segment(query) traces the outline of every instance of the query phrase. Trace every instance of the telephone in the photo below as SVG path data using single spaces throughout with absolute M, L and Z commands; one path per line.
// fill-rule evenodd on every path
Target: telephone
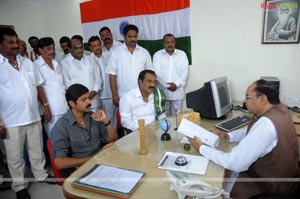
M 225 192 L 222 188 L 222 190 L 209 184 L 190 174 L 178 172 L 171 171 L 167 171 L 167 176 L 171 181 L 170 189 L 171 191 L 175 190 L 176 191 L 178 195 L 178 199 L 183 199 L 187 196 L 192 196 L 194 199 L 207 198 L 207 199 L 216 198 L 222 195 L 223 194 L 225 198 L 229 198 L 229 193 Z

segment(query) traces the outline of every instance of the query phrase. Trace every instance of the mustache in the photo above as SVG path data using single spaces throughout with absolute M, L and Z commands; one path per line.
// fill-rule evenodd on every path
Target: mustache
M 104 41 L 109 41 L 111 39 L 109 38 L 105 38 Z
M 85 107 L 87 108 L 91 107 L 91 104 L 89 104 Z
M 16 48 L 12 48 L 12 50 L 19 50 L 19 48 L 17 46 Z
M 155 87 L 149 87 L 149 89 L 155 89 Z

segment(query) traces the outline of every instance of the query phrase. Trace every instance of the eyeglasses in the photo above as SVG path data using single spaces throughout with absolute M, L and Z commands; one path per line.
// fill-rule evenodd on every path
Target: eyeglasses
M 255 96 L 247 95 L 246 93 L 245 98 L 246 100 L 256 97 L 262 96 L 260 95 L 253 95 Z

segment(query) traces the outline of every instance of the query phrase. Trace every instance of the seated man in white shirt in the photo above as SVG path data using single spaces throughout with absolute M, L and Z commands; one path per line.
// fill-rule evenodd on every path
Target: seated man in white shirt
M 192 145 L 197 150 L 205 157 L 226 169 L 227 177 L 232 178 L 226 184 L 231 186 L 225 186 L 226 191 L 231 191 L 230 196 L 234 198 L 248 198 L 259 195 L 272 194 L 279 194 L 283 196 L 292 196 L 298 199 L 300 194 L 299 183 L 299 178 L 300 174 L 298 162 L 299 155 L 298 152 L 298 147 L 295 129 L 291 115 L 286 106 L 280 102 L 278 89 L 271 83 L 264 80 L 258 80 L 249 86 L 247 90 L 244 102 L 245 102 L 249 112 L 254 115 L 247 128 L 241 129 L 228 133 L 214 130 L 214 133 L 231 142 L 239 142 L 239 144 L 227 153 L 212 148 L 204 145 L 196 136 L 194 139 L 188 138 Z
M 154 71 L 150 70 L 144 70 L 139 73 L 138 80 L 138 87 L 127 92 L 120 100 L 120 104 L 119 108 L 121 117 L 122 126 L 132 131 L 138 130 L 138 119 L 145 119 L 145 125 L 149 124 L 155 121 L 156 116 L 160 118 L 164 117 L 164 112 L 159 114 L 159 111 L 156 111 L 154 96 L 154 93 L 156 85 L 156 75 Z M 162 108 L 165 110 L 165 107 Z

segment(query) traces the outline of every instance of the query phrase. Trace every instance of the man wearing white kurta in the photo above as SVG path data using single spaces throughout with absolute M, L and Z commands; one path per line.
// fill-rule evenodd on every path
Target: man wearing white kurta
M 111 121 L 114 127 L 116 128 L 117 126 L 116 111 L 116 107 L 113 103 L 112 101 L 112 97 L 109 80 L 109 74 L 105 74 L 105 70 L 107 63 L 103 58 L 102 53 L 102 47 L 100 39 L 98 36 L 92 36 L 88 41 L 89 47 L 92 52 L 91 56 L 97 63 L 101 72 L 102 80 L 103 80 L 102 89 L 99 94 L 102 109 L 104 110 L 107 116 Z
M 62 70 L 65 84 L 67 88 L 73 84 L 77 83 L 81 84 L 85 86 L 89 89 L 90 93 L 91 105 L 91 111 L 95 112 L 95 111 L 99 109 L 100 104 L 98 94 L 101 88 L 102 81 L 100 72 L 99 68 L 97 64 L 90 56 L 84 55 L 83 42 L 83 38 L 79 35 L 74 35 L 71 39 L 71 52 L 66 58 L 61 61 Z
M 41 86 L 41 81 L 40 76 L 30 59 L 17 55 L 19 50 L 18 41 L 18 37 L 15 31 L 9 28 L 0 28 L 0 102 L 0 117 L 3 121 L 3 124 L 0 124 L 0 138 L 4 140 L 6 151 L 8 167 L 13 180 L 12 189 L 16 192 L 18 198 L 28 198 L 30 197 L 26 189 L 28 183 L 24 178 L 25 165 L 23 158 L 23 150 L 25 145 L 28 151 L 31 164 L 31 169 L 35 178 L 39 180 L 46 180 L 48 175 L 44 168 L 45 160 L 43 152 L 42 130 L 37 98 L 45 107 L 45 121 L 51 120 L 51 112 L 47 106 L 47 102 Z
M 134 25 L 130 24 L 125 26 L 123 30 L 124 39 L 124 43 L 116 49 L 112 51 L 108 62 L 107 69 L 106 73 L 110 74 L 110 84 L 112 92 L 113 100 L 114 104 L 118 106 L 119 104 L 119 97 L 121 97 L 127 92 L 132 89 L 137 87 L 138 85 L 137 79 L 139 74 L 142 70 L 149 69 L 153 70 L 153 68 L 150 54 L 146 49 L 142 47 L 137 44 L 138 28 Z
M 156 85 L 156 76 L 153 70 L 144 70 L 139 74 L 138 81 L 138 87 L 131 90 L 121 97 L 120 102 L 120 107 L 119 105 L 120 110 L 121 120 L 122 126 L 132 131 L 138 130 L 138 119 L 145 119 L 145 126 L 155 121 L 155 117 L 156 113 L 155 112 L 154 95 L 153 93 L 155 89 Z
M 34 63 L 38 69 L 42 77 L 43 81 L 42 86 L 44 90 L 52 115 L 52 120 L 49 122 L 44 124 L 45 129 L 49 138 L 51 130 L 56 122 L 63 114 L 67 112 L 68 106 L 65 99 L 65 87 L 61 70 L 59 63 L 54 59 L 55 53 L 55 48 L 54 41 L 51 37 L 46 37 L 39 39 L 38 44 L 38 48 L 41 55 Z
M 172 34 L 166 34 L 163 38 L 163 44 L 164 48 L 156 52 L 153 57 L 153 63 L 155 72 L 157 76 L 158 82 L 158 87 L 162 89 L 165 93 L 166 97 L 166 110 L 167 116 L 174 114 L 182 109 L 182 103 L 184 99 L 185 95 L 184 89 L 188 75 L 188 60 L 186 55 L 184 51 L 175 48 L 176 43 L 175 38 Z

